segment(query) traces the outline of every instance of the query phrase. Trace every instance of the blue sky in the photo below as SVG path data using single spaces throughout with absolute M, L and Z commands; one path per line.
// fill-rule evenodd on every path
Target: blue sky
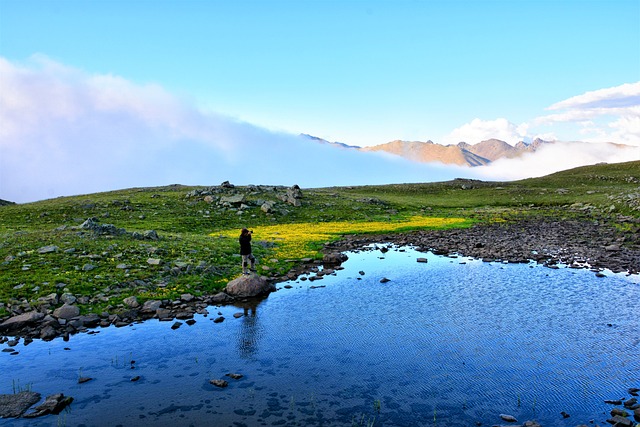
M 415 169 L 415 165 L 365 156 L 360 177 L 348 172 L 351 153 L 337 160 L 332 153 L 310 149 L 293 136 L 304 133 L 353 145 L 375 145 L 398 139 L 454 144 L 463 141 L 473 144 L 494 137 L 512 143 L 537 138 L 595 143 L 610 141 L 640 147 L 640 0 L 595 0 L 301 1 L 194 1 L 145 1 L 0 0 L 0 199 L 23 200 L 126 186 L 180 182 L 197 184 L 230 177 L 246 183 L 351 184 L 371 183 L 371 175 L 387 182 L 431 180 L 471 174 L 457 169 Z M 293 171 L 295 158 L 315 156 L 321 164 L 344 164 L 346 169 L 313 181 L 304 176 L 309 167 Z M 99 176 L 95 166 L 83 169 L 78 153 L 99 154 L 119 150 Z M 242 153 L 256 152 L 270 162 L 253 174 L 240 167 Z M 189 158 L 208 159 L 216 172 L 195 174 Z M 184 169 L 152 167 L 170 157 Z M 517 165 L 519 174 L 526 177 L 543 173 Z M 133 156 L 148 156 L 148 164 L 135 163 Z M 31 178 L 18 184 L 11 178 L 17 174 Z M 511 174 L 495 174 L 494 178 L 518 177 Z M 640 158 L 640 148 L 630 158 Z
M 503 118 L 518 126 L 546 114 L 545 108 L 571 97 L 640 80 L 640 0 L 571 0 L 325 1 L 55 1 L 0 1 L 0 54 L 11 61 L 26 61 L 32 54 L 41 54 L 66 65 L 92 73 L 117 75 L 140 84 L 155 83 L 203 108 L 276 130 L 307 133 L 356 145 L 380 144 L 395 139 L 448 141 L 444 136 L 475 119 L 490 121 Z M 541 126 L 525 136 L 553 136 L 559 139 L 583 139 L 574 129 L 557 126 L 551 130 Z

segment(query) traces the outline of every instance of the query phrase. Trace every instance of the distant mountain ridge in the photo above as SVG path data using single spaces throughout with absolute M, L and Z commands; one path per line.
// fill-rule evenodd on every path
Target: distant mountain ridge
M 534 153 L 544 146 L 555 144 L 571 144 L 571 142 L 547 141 L 537 138 L 530 143 L 520 141 L 514 146 L 504 141 L 497 139 L 488 139 L 473 145 L 465 142 L 461 142 L 457 144 L 443 145 L 435 143 L 429 140 L 425 142 L 396 140 L 387 143 L 366 147 L 358 147 L 336 142 L 331 142 L 309 135 L 303 134 L 301 135 L 317 142 L 343 148 L 352 149 L 365 152 L 385 152 L 418 162 L 439 162 L 445 164 L 451 164 L 474 167 L 487 165 L 499 159 L 513 159 L 528 153 Z M 620 148 L 627 146 L 621 144 L 607 143 Z

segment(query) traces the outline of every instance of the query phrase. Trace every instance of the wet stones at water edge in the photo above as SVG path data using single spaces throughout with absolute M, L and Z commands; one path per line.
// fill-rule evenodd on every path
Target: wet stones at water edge
M 32 412 L 25 412 L 35 404 L 40 401 L 41 397 L 40 393 L 29 391 L 22 391 L 14 394 L 0 394 L 0 418 L 16 418 L 20 417 L 29 418 L 35 418 L 50 414 L 58 414 L 73 401 L 73 398 L 60 393 L 48 396 L 43 403 L 35 407 Z

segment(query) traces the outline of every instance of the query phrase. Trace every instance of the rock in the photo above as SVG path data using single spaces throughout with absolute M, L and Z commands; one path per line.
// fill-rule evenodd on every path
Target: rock
M 53 316 L 55 317 L 65 319 L 70 319 L 79 316 L 80 312 L 80 308 L 74 305 L 65 304 L 53 311 Z
M 88 263 L 83 265 L 82 270 L 86 272 L 94 270 L 96 267 L 95 265 Z
M 219 185 L 221 186 L 219 187 L 229 189 L 236 187 L 228 181 L 225 181 Z
M 162 303 L 161 301 L 155 300 L 147 300 L 149 301 L 145 301 L 141 309 L 141 312 L 146 313 L 154 313 L 161 307 Z
M 131 296 L 124 299 L 123 302 L 125 305 L 131 308 L 136 308 L 140 306 L 136 296 Z
M 232 300 L 232 297 L 231 297 L 227 294 L 223 292 L 219 292 L 211 297 L 210 299 L 212 303 L 223 303 Z
M 638 403 L 638 399 L 636 398 L 631 398 L 623 403 L 623 406 L 628 409 L 635 409 L 634 406 Z
M 181 301 L 185 302 L 189 302 L 193 301 L 194 297 L 192 294 L 187 293 L 185 294 L 181 294 L 181 298 L 180 296 Z
M 214 319 L 213 318 L 214 323 L 220 323 L 224 321 L 226 319 L 222 316 L 220 316 L 218 317 Z
M 324 254 L 323 259 L 323 264 L 328 265 L 339 265 L 348 260 L 348 256 L 347 255 L 343 253 L 336 252 L 334 253 L 330 253 Z
M 633 425 L 633 421 L 627 418 L 617 415 L 607 420 L 607 422 L 617 427 L 632 427 Z
M 381 283 L 386 283 L 390 281 L 391 280 L 385 277 L 381 279 L 380 282 Z
M 46 341 L 54 339 L 57 335 L 58 335 L 56 330 L 50 325 L 46 325 L 48 326 L 43 327 L 40 332 L 40 338 Z
M 241 374 L 233 373 L 229 373 L 225 375 L 231 378 L 237 380 L 242 378 L 244 376 Z
M 61 393 L 51 395 L 46 398 L 44 403 L 34 408 L 34 412 L 29 413 L 22 415 L 26 418 L 33 418 L 38 417 L 49 414 L 58 414 L 67 406 L 73 401 L 73 397 L 66 397 Z
M 0 418 L 15 418 L 19 417 L 29 408 L 41 399 L 41 394 L 39 393 L 28 391 L 24 391 L 14 394 L 0 394 Z
M 175 330 L 179 328 L 182 324 L 181 322 L 175 322 L 171 327 L 171 329 Z
M 428 259 L 426 258 L 419 257 L 421 258 L 417 258 L 417 262 L 422 263 L 427 263 L 428 261 Z
M 640 408 L 638 408 L 634 410 L 634 419 L 639 422 L 640 422 Z
M 261 210 L 265 213 L 270 213 L 273 211 L 275 204 L 275 202 L 271 201 L 265 201 L 261 206 Z
M 157 240 L 160 238 L 155 230 L 146 230 L 143 234 L 143 238 L 149 240 Z
M 59 250 L 59 247 L 54 245 L 47 245 L 49 246 L 45 246 L 38 249 L 37 252 L 41 254 L 45 254 L 49 253 L 56 252 Z
M 249 275 L 244 275 L 233 280 L 226 285 L 226 294 L 235 297 L 251 297 L 265 295 L 275 290 L 275 285 L 268 283 L 266 279 L 260 276 L 253 274 Z
M 34 325 L 41 320 L 46 316 L 42 313 L 34 311 L 30 311 L 10 318 L 6 320 L 0 324 L 0 332 L 11 332 L 19 330 L 26 327 Z
M 213 379 L 209 382 L 213 385 L 217 387 L 223 388 L 228 386 L 228 382 L 224 380 L 220 379 Z
M 225 196 L 224 196 L 220 198 L 220 203 L 228 203 L 234 205 L 239 205 L 243 203 L 245 198 L 246 197 L 242 194 L 235 194 L 237 195 Z
M 76 301 L 77 300 L 75 296 L 69 293 L 63 293 L 60 298 L 61 299 L 59 300 L 65 304 L 74 304 Z
M 517 422 L 517 420 L 514 416 L 506 414 L 500 414 L 500 418 L 505 421 L 510 422 Z
M 162 260 L 157 258 L 148 258 L 147 260 L 147 264 L 150 265 L 158 266 L 162 264 Z
M 79 377 L 78 380 L 78 384 L 80 384 L 88 382 L 94 379 L 90 377 Z

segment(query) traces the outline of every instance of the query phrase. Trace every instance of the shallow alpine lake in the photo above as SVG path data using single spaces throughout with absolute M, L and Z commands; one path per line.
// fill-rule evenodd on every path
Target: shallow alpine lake
M 256 306 L 208 307 L 209 316 L 196 315 L 194 324 L 172 329 L 173 322 L 148 321 L 127 327 L 95 329 L 100 333 L 73 335 L 67 343 L 61 339 L 16 346 L 19 354 L 0 353 L 0 394 L 28 388 L 45 396 L 61 392 L 76 399 L 67 411 L 37 419 L 0 419 L 0 426 L 465 426 L 507 424 L 498 415 L 513 414 L 519 421 L 536 420 L 546 427 L 596 423 L 603 425 L 613 407 L 603 400 L 628 397 L 627 388 L 640 386 L 640 278 L 610 273 L 600 278 L 587 269 L 552 269 L 531 264 L 488 263 L 468 258 L 451 258 L 417 252 L 409 248 L 391 248 L 385 253 L 377 249 L 349 254 L 343 269 L 320 280 L 281 283 L 278 290 Z M 224 389 L 210 384 L 211 379 L 224 379 L 230 384 Z M 78 384 L 79 377 L 93 377 L 89 382 Z M 213 322 L 220 314 L 226 318 L 221 324 Z M 228 373 L 242 374 L 240 379 L 229 378 Z M 429 259 L 427 263 L 415 262 L 419 256 Z

